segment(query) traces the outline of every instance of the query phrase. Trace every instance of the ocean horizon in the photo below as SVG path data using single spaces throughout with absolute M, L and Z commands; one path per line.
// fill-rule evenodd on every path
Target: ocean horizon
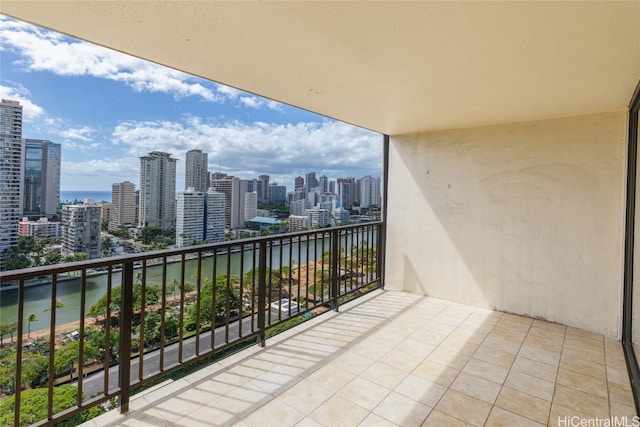
M 92 199 L 96 202 L 111 202 L 112 198 L 112 194 L 111 191 L 75 191 L 72 190 L 68 191 L 60 191 L 60 202 L 66 202 L 83 201 L 86 199 Z

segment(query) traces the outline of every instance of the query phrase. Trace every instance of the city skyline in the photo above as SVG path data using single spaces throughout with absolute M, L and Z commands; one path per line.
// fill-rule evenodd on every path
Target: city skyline
M 302 110 L 90 44 L 0 15 L 0 49 L 3 59 L 0 64 L 0 98 L 20 101 L 24 112 L 23 137 L 49 140 L 62 145 L 61 191 L 109 191 L 114 182 L 130 181 L 139 185 L 139 158 L 154 150 L 167 152 L 177 159 L 177 191 L 185 187 L 185 153 L 196 148 L 208 153 L 208 170 L 246 178 L 269 174 L 271 181 L 294 189 L 294 178 L 315 170 L 334 177 L 381 175 L 382 135 Z

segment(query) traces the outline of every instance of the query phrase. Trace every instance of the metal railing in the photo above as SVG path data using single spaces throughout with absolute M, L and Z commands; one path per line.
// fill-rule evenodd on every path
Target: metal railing
M 267 334 L 292 326 L 325 310 L 338 310 L 341 303 L 381 286 L 383 235 L 382 222 L 301 232 L 86 261 L 2 273 L 0 283 L 17 287 L 17 312 L 15 320 L 15 340 L 6 344 L 0 366 L 15 363 L 15 379 L 1 384 L 6 399 L 13 399 L 12 424 L 52 425 L 63 420 L 83 420 L 88 409 L 101 407 L 117 399 L 121 411 L 127 411 L 131 394 L 181 370 L 190 369 L 194 364 L 220 357 L 241 347 L 258 343 L 264 347 Z M 34 316 L 25 314 L 25 300 L 30 302 L 29 291 L 49 289 L 46 298 L 49 325 L 55 325 L 61 314 L 77 313 L 72 323 L 62 327 L 48 326 L 44 338 L 39 330 L 37 339 L 29 337 Z M 23 407 L 30 390 L 46 389 L 46 413 L 36 419 Z M 55 394 L 66 383 L 74 384 L 72 404 L 61 404 Z M 64 302 L 62 296 L 76 291 L 72 308 Z

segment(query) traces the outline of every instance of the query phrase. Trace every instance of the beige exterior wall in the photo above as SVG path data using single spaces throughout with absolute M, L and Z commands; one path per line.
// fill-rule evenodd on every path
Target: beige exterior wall
M 620 335 L 625 168 L 627 130 L 626 112 L 614 112 L 578 117 L 391 137 L 389 167 L 388 231 L 386 287 L 419 293 L 469 304 L 537 317 L 614 336 Z

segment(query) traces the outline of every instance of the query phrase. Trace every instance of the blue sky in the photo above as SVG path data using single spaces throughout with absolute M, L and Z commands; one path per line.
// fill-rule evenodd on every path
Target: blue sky
M 312 171 L 333 179 L 340 177 L 380 176 L 382 141 L 381 135 L 234 89 L 84 42 L 0 15 L 0 98 L 20 101 L 23 106 L 23 137 L 49 140 L 62 144 L 61 190 L 110 191 L 112 183 L 127 180 L 139 185 L 139 157 L 151 151 L 166 151 L 178 159 L 177 191 L 184 189 L 184 160 L 186 151 L 197 148 L 209 153 L 209 169 L 252 180 L 262 174 L 271 175 L 271 181 L 286 185 L 291 191 L 294 177 Z

